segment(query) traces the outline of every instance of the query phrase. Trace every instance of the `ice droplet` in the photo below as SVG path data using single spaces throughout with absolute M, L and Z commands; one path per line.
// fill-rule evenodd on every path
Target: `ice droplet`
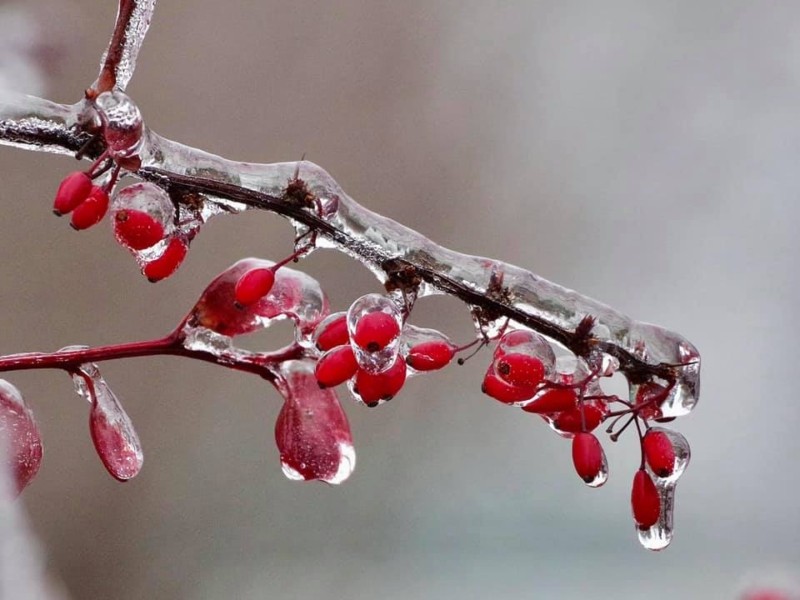
M 90 432 L 96 450 L 107 471 L 119 481 L 126 481 L 137 475 L 143 465 L 143 453 L 140 442 L 132 423 L 117 397 L 110 388 L 93 363 L 85 363 L 72 376 L 75 387 L 79 395 L 90 400 L 92 404 L 90 415 Z M 74 350 L 79 347 L 68 347 L 60 351 Z
M 673 522 L 675 485 L 664 485 L 656 482 L 656 487 L 659 494 L 661 512 L 658 521 L 651 528 L 641 529 L 635 525 L 639 541 L 643 547 L 649 550 L 658 551 L 667 547 L 671 542 L 673 535 Z
M 378 374 L 387 370 L 394 364 L 399 352 L 401 336 L 396 336 L 389 344 L 377 351 L 370 351 L 353 342 L 359 322 L 366 314 L 381 312 L 390 316 L 397 324 L 397 331 L 401 331 L 403 326 L 401 312 L 397 305 L 388 297 L 380 294 L 367 294 L 354 301 L 347 312 L 347 326 L 351 341 L 351 345 L 360 368 L 372 374 Z
M 674 511 L 676 484 L 688 465 L 690 458 L 690 448 L 687 440 L 679 433 L 665 428 L 655 427 L 650 431 L 658 431 L 667 435 L 672 443 L 675 454 L 675 464 L 673 472 L 667 477 L 658 477 L 647 467 L 658 492 L 661 504 L 661 512 L 658 520 L 652 527 L 642 530 L 637 527 L 637 532 L 640 543 L 647 549 L 657 551 L 666 548 L 672 540 L 674 527 Z
M 514 330 L 506 333 L 502 336 L 495 350 L 493 363 L 496 370 L 498 361 L 510 354 L 521 354 L 538 359 L 544 368 L 544 378 L 551 378 L 556 362 L 555 354 L 550 343 L 537 333 L 527 330 Z
M 283 472 L 290 479 L 307 481 L 318 480 L 331 484 L 339 484 L 346 480 L 355 469 L 356 459 L 349 424 L 345 414 L 333 389 L 320 389 L 314 374 L 314 362 L 309 360 L 297 361 L 287 361 L 281 364 L 277 386 L 284 398 L 284 404 L 275 423 L 275 437 L 279 452 Z
M 15 491 L 17 495 L 30 483 L 37 473 L 41 464 L 43 450 L 40 433 L 32 411 L 27 405 L 18 389 L 7 381 L 0 379 L 0 442 L 4 447 L 7 464 L 13 474 L 16 486 Z
M 418 327 L 407 323 L 403 328 L 400 338 L 400 354 L 407 357 L 410 349 L 421 344 L 432 342 L 443 342 L 452 348 L 455 347 L 447 336 L 439 331 L 434 329 Z M 428 371 L 416 371 L 409 362 L 407 370 L 407 377 L 413 377 L 421 373 L 425 373 Z
M 138 153 L 142 145 L 143 122 L 141 113 L 138 107 L 128 95 L 118 89 L 99 94 L 94 102 L 103 125 L 103 132 L 109 154 L 116 159 L 132 157 Z
M 128 240 L 118 235 L 115 225 L 120 211 L 126 211 L 130 210 L 145 213 L 149 216 L 163 228 L 163 238 L 168 237 L 173 231 L 175 227 L 175 215 L 174 206 L 167 192 L 157 185 L 147 182 L 140 182 L 115 191 L 111 201 L 111 223 L 118 243 L 132 252 L 135 256 L 140 257 L 140 252 L 128 245 Z M 160 252 L 152 252 L 142 255 L 141 259 L 145 262 L 155 259 L 167 245 L 163 244 L 164 248 L 159 248 Z
M 584 481 L 587 486 L 593 488 L 598 488 L 607 482 L 609 475 L 609 471 L 607 459 L 604 450 L 602 453 L 602 465 L 596 476 L 590 481 Z

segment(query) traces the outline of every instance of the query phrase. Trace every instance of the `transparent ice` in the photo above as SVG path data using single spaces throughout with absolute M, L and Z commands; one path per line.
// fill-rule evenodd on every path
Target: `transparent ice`
M 339 484 L 346 480 L 355 469 L 356 457 L 348 421 L 334 390 L 320 388 L 314 375 L 314 360 L 294 360 L 281 363 L 276 386 L 285 400 L 275 425 L 275 435 L 283 472 L 290 479 L 307 481 L 318 480 L 331 484 Z
M 352 303 L 347 313 L 347 325 L 351 340 L 353 340 L 360 319 L 370 313 L 381 312 L 390 316 L 396 321 L 399 331 L 403 327 L 401 311 L 397 304 L 386 296 L 379 294 L 368 294 L 359 298 Z M 380 350 L 376 351 L 370 351 L 351 341 L 351 345 L 360 368 L 372 374 L 377 374 L 388 370 L 395 362 L 398 356 L 400 348 L 400 336 L 396 336 L 390 343 Z
M 99 457 L 110 474 L 119 481 L 126 481 L 136 476 L 141 469 L 143 462 L 143 453 L 140 441 L 131 421 L 121 403 L 102 376 L 96 364 L 87 363 L 80 366 L 71 376 L 77 393 L 92 404 L 90 415 L 90 431 L 94 445 Z M 86 348 L 81 346 L 71 346 L 61 349 L 61 353 Z
M 648 468 L 647 469 L 658 491 L 661 503 L 661 511 L 658 522 L 648 529 L 643 530 L 636 528 L 639 541 L 645 548 L 657 551 L 666 548 L 672 540 L 674 524 L 673 519 L 676 484 L 688 465 L 690 458 L 690 448 L 687 440 L 679 432 L 659 427 L 655 427 L 650 430 L 661 432 L 668 436 L 675 452 L 675 462 L 672 474 L 667 477 L 659 477 Z

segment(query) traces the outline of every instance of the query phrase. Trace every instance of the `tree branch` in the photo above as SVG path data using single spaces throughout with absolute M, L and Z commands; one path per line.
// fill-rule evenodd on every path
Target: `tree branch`
M 542 278 L 529 271 L 492 259 L 462 254 L 438 245 L 418 232 L 371 211 L 354 201 L 324 169 L 308 161 L 266 164 L 236 162 L 170 141 L 145 128 L 139 155 L 142 167 L 133 175 L 162 185 L 178 203 L 196 203 L 198 195 L 227 209 L 256 208 L 288 217 L 300 233 L 312 230 L 318 238 L 317 246 L 337 248 L 366 265 L 390 289 L 403 288 L 412 298 L 432 294 L 450 294 L 466 302 L 484 332 L 510 320 L 537 331 L 588 360 L 603 354 L 613 357 L 633 385 L 657 377 L 695 400 L 699 389 L 699 355 L 694 346 L 678 334 L 656 326 L 634 320 L 604 304 Z M 0 99 L 0 142 L 30 149 L 70 154 L 92 137 L 93 109 L 88 101 L 67 107 L 31 97 Z M 86 156 L 94 158 L 104 149 L 99 142 Z

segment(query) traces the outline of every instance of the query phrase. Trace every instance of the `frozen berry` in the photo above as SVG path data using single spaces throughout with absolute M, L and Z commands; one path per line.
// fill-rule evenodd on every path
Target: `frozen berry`
M 575 435 L 572 441 L 572 456 L 575 469 L 578 474 L 586 483 L 590 483 L 596 479 L 603 468 L 604 462 L 604 453 L 601 445 L 599 441 L 593 434 L 581 432 Z
M 99 187 L 93 186 L 87 198 L 72 211 L 71 226 L 77 230 L 84 230 L 100 222 L 107 212 L 109 204 L 109 198 L 107 192 Z
M 92 189 L 92 180 L 86 173 L 79 171 L 68 174 L 62 181 L 55 196 L 53 211 L 57 216 L 59 216 L 72 212 L 76 207 L 86 200 Z
M 188 246 L 182 239 L 175 237 L 169 243 L 163 254 L 161 256 L 145 265 L 142 270 L 143 275 L 151 282 L 156 282 L 166 278 L 173 274 L 180 266 L 185 258 L 188 251 Z
M 353 340 L 358 346 L 370 352 L 376 352 L 381 350 L 390 344 L 400 333 L 400 328 L 395 318 L 390 314 L 380 311 L 376 311 L 366 313 L 360 317 L 356 325 Z
M 386 401 L 390 400 L 400 391 L 404 384 L 407 370 L 406 363 L 399 357 L 392 366 L 387 370 L 378 374 L 372 374 L 362 369 L 358 370 L 355 381 L 355 390 L 366 405 L 375 405 L 381 400 Z
M 235 302 L 242 306 L 249 306 L 257 302 L 269 293 L 273 286 L 275 281 L 275 274 L 273 268 L 255 268 L 244 273 L 236 283 L 234 292 Z
M 545 374 L 545 369 L 542 361 L 534 356 L 520 353 L 508 353 L 495 362 L 495 369 L 498 375 L 511 385 L 519 387 L 533 388 L 542 382 Z
M 347 344 L 332 349 L 325 353 L 319 360 L 316 365 L 315 374 L 320 387 L 334 387 L 346 381 L 355 375 L 358 368 L 357 362 L 351 346 Z
M 315 332 L 315 342 L 318 349 L 322 351 L 326 351 L 332 348 L 349 343 L 349 338 L 345 313 L 340 313 L 339 315 L 320 324 Z
M 427 342 L 423 342 L 411 347 L 406 357 L 407 364 L 417 371 L 429 371 L 441 369 L 449 364 L 455 354 L 455 348 L 450 344 L 443 340 L 432 340 Z
M 501 402 L 508 404 L 515 404 L 532 398 L 534 394 L 534 390 L 529 388 L 514 386 L 508 383 L 496 375 L 491 368 L 486 374 L 481 388 L 484 393 Z
M 142 250 L 152 247 L 164 238 L 164 228 L 162 224 L 146 212 L 133 209 L 120 209 L 114 215 L 114 231 L 116 237 L 122 245 L 133 250 Z
M 653 472 L 659 477 L 667 477 L 672 474 L 674 468 L 675 458 L 675 453 L 672 442 L 667 434 L 662 431 L 649 430 L 645 435 L 643 439 L 643 448 L 646 461 Z
M 574 409 L 577 405 L 578 397 L 576 391 L 572 388 L 551 388 L 542 393 L 531 402 L 522 407 L 524 411 L 539 414 L 557 413 Z
M 638 469 L 634 477 L 631 495 L 631 502 L 634 519 L 637 525 L 641 529 L 648 529 L 658 522 L 661 509 L 661 504 L 658 491 L 654 483 L 649 475 L 645 470 Z

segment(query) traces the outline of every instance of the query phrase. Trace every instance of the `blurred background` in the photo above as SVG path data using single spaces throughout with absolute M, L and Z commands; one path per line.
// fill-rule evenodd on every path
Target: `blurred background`
M 777 586 L 794 599 L 800 574 L 797 362 L 800 146 L 800 3 L 743 1 L 539 0 L 496 2 L 469 0 L 226 2 L 160 3 L 129 91 L 152 128 L 168 137 L 235 159 L 270 163 L 306 157 L 323 166 L 361 203 L 457 250 L 506 260 L 610 304 L 623 312 L 679 331 L 697 345 L 703 357 L 703 394 L 695 413 L 673 424 L 692 444 L 693 460 L 678 487 L 675 539 L 665 552 L 651 553 L 638 546 L 628 500 L 638 452 L 632 436 L 606 444 L 612 477 L 601 490 L 588 490 L 572 471 L 569 446 L 536 418 L 502 406 L 479 393 L 485 355 L 464 367 L 411 381 L 395 401 L 374 411 L 346 402 L 359 456 L 355 474 L 341 487 L 290 482 L 282 475 L 272 435 L 279 395 L 256 378 L 178 359 L 142 359 L 104 364 L 103 372 L 128 409 L 145 447 L 145 469 L 123 486 L 106 475 L 88 436 L 88 410 L 60 371 L 11 374 L 37 413 L 46 447 L 43 469 L 21 499 L 52 579 L 72 598 L 286 599 L 681 598 L 735 598 L 753 586 Z M 70 159 L 0 147 L 0 308 L 4 315 L 0 353 L 55 349 L 70 344 L 97 345 L 160 336 L 177 324 L 211 277 L 242 256 L 282 257 L 290 252 L 292 229 L 277 216 L 249 214 L 212 221 L 196 240 L 179 274 L 155 286 L 146 282 L 105 226 L 78 234 L 50 214 L 51 199 L 63 175 L 77 166 Z M 0 2 L 0 84 L 71 104 L 93 80 L 114 21 L 116 2 L 92 0 Z M 318 251 L 302 267 L 323 282 L 337 311 L 379 286 L 366 270 L 342 256 Z M 472 329 L 466 309 L 450 299 L 434 298 L 419 303 L 413 319 L 467 341 Z M 291 334 L 288 325 L 247 343 L 256 348 L 275 347 Z

